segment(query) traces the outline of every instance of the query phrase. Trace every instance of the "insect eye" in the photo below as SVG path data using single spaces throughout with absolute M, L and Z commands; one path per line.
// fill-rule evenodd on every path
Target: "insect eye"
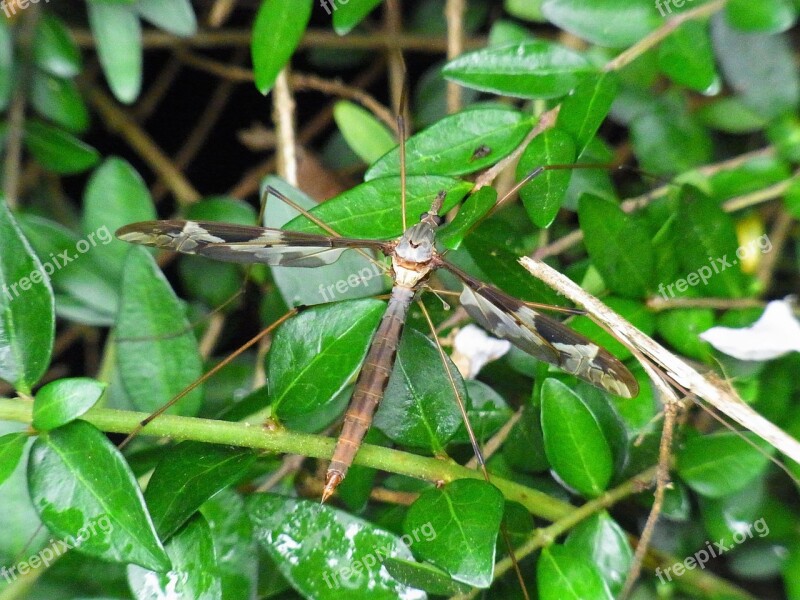
M 434 215 L 433 217 L 434 223 L 435 221 L 436 226 L 438 226 L 442 224 L 444 220 L 444 218 L 438 215 Z

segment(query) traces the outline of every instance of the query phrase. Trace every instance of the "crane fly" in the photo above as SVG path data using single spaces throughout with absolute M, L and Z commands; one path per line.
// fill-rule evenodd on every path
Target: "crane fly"
M 435 233 L 443 219 L 439 216 L 446 193 L 440 192 L 417 223 L 407 228 L 399 238 L 389 241 L 329 236 L 264 227 L 235 225 L 219 222 L 171 220 L 133 223 L 120 228 L 115 234 L 121 240 L 229 262 L 310 268 L 334 263 L 346 249 L 356 248 L 381 252 L 391 259 L 392 290 L 385 312 L 372 339 L 352 395 L 327 473 L 322 499 L 326 500 L 343 480 L 359 449 L 388 383 L 409 307 L 435 270 L 442 268 L 459 278 L 463 285 L 460 300 L 467 313 L 480 325 L 498 337 L 505 339 L 536 358 L 556 366 L 599 388 L 621 397 L 632 398 L 638 394 L 638 383 L 626 367 L 606 350 L 557 321 L 535 310 L 522 301 L 473 277 L 446 260 L 435 248 Z

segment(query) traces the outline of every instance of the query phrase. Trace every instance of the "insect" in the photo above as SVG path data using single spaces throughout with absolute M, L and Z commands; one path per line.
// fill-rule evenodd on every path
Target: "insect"
M 484 328 L 500 338 L 506 339 L 536 358 L 557 366 L 597 387 L 622 397 L 630 398 L 638 395 L 638 383 L 625 366 L 607 351 L 553 319 L 542 314 L 525 303 L 473 277 L 448 261 L 436 249 L 435 238 L 445 193 L 441 191 L 417 223 L 407 228 L 399 238 L 390 241 L 337 237 L 215 222 L 167 220 L 133 223 L 120 228 L 115 234 L 122 240 L 230 262 L 309 268 L 333 263 L 349 248 L 379 251 L 391 259 L 393 284 L 389 302 L 368 350 L 351 399 L 326 477 L 322 500 L 326 500 L 344 479 L 370 426 L 390 377 L 399 342 L 410 305 L 435 270 L 442 268 L 459 278 L 464 285 L 460 300 L 467 313 Z

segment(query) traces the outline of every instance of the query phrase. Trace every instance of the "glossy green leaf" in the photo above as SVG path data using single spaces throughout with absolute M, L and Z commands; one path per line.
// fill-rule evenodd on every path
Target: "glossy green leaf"
M 538 598 L 542 600 L 613 600 L 613 596 L 596 568 L 588 558 L 576 554 L 571 548 L 555 544 L 544 549 L 539 558 L 536 570 Z
M 493 187 L 485 186 L 469 195 L 460 207 L 456 217 L 438 230 L 437 235 L 437 242 L 446 248 L 453 250 L 459 247 L 465 235 L 483 218 L 494 208 L 497 200 L 497 192 Z
M 28 478 L 31 497 L 34 506 L 51 533 L 62 539 L 78 542 L 81 552 L 114 562 L 132 563 L 161 571 L 169 569 L 169 560 L 157 537 L 136 480 L 121 454 L 102 433 L 86 422 L 78 420 L 40 436 L 33 444 L 29 461 Z
M 280 71 L 286 66 L 294 52 L 307 26 L 314 3 L 310 0 L 263 0 L 256 17 L 253 27 L 251 50 L 256 86 L 262 94 L 267 94 L 271 89 Z
M 390 150 L 396 145 L 393 133 L 381 122 L 368 111 L 361 107 L 349 101 L 340 101 L 335 104 L 333 111 L 334 118 L 340 131 L 350 147 L 365 163 L 371 164 Z
M 565 546 L 572 551 L 574 555 L 588 559 L 589 563 L 595 566 L 611 592 L 613 597 L 617 597 L 623 586 L 633 559 L 633 552 L 626 533 L 615 520 L 610 517 L 607 512 L 603 511 L 578 524 L 570 533 L 565 542 Z
M 124 387 L 137 409 L 148 413 L 160 407 L 202 375 L 202 364 L 196 340 L 183 311 L 183 307 L 150 254 L 142 247 L 132 247 L 125 262 L 122 284 L 122 299 L 116 326 L 117 362 Z M 198 388 L 188 393 L 169 412 L 178 414 L 195 415 L 202 401 L 202 390 Z
M 382 239 L 397 237 L 403 232 L 400 196 L 400 176 L 390 176 L 378 178 L 357 186 L 321 204 L 311 212 L 339 234 L 344 236 Z M 408 176 L 407 181 L 406 210 L 409 224 L 416 222 L 420 214 L 429 210 L 434 199 L 440 190 L 448 191 L 440 214 L 445 214 L 469 192 L 473 184 L 448 177 L 438 176 Z M 327 233 L 301 215 L 286 225 L 286 229 L 310 232 Z
M 248 509 L 258 542 L 269 554 L 282 574 L 300 594 L 306 597 L 324 600 L 341 600 L 343 592 L 352 600 L 413 600 L 425 598 L 422 592 L 408 588 L 391 578 L 380 563 L 387 557 L 411 558 L 409 551 L 400 538 L 360 519 L 317 502 L 268 494 L 255 494 L 248 500 Z
M 287 306 L 312 306 L 333 301 L 348 300 L 377 295 L 386 290 L 389 279 L 385 275 L 379 263 L 368 260 L 364 254 L 375 254 L 367 252 L 363 254 L 353 249 L 342 253 L 338 260 L 331 264 L 304 270 L 302 277 L 298 277 L 297 267 L 270 267 L 274 282 Z M 280 228 L 299 215 L 298 211 L 279 198 L 270 198 L 267 203 L 264 218 L 264 225 L 275 228 Z M 314 200 L 277 177 L 268 176 L 263 182 L 264 187 L 268 185 L 277 189 L 297 205 L 307 210 L 319 206 Z
M 634 44 L 661 24 L 662 20 L 655 9 L 656 5 L 638 0 L 594 0 L 590 2 L 583 2 L 579 0 L 545 0 L 542 4 L 542 12 L 550 22 L 573 34 L 597 45 L 616 48 Z
M 596 419 L 583 399 L 558 380 L 549 377 L 542 385 L 541 413 L 545 453 L 553 469 L 560 479 L 586 497 L 595 497 L 603 492 L 611 480 L 613 473 L 613 459 L 611 450 Z
M 99 154 L 95 149 L 62 129 L 33 120 L 27 120 L 25 124 L 24 142 L 26 147 L 38 162 L 47 169 L 59 174 L 71 174 L 84 171 L 98 162 Z
M 696 21 L 687 21 L 682 24 L 661 43 L 658 56 L 659 68 L 675 82 L 700 92 L 710 91 L 720 85 L 719 78 L 716 72 L 713 50 L 707 24 Z
M 403 334 L 391 376 L 374 421 L 375 425 L 394 441 L 409 446 L 426 449 L 435 454 L 443 453 L 445 445 L 458 429 L 462 419 L 451 383 L 435 345 L 428 337 L 413 329 L 406 329 Z M 463 379 L 454 364 L 447 358 L 447 365 L 462 402 L 468 401 Z
M 22 456 L 27 441 L 29 437 L 26 433 L 21 432 L 17 433 L 10 433 L 0 436 L 0 486 L 4 483 L 15 470 Z
M 222 583 L 217 571 L 217 558 L 209 525 L 201 515 L 197 515 L 165 545 L 165 549 L 172 566 L 168 572 L 156 572 L 134 565 L 128 567 L 128 581 L 135 600 L 154 600 L 158 598 L 191 598 L 195 600 L 219 600 L 222 596 Z
M 681 478 L 696 492 L 707 497 L 718 498 L 743 489 L 765 469 L 774 450 L 771 445 L 750 432 L 723 432 L 696 437 L 689 440 L 677 454 L 677 471 Z
M 72 38 L 67 26 L 49 11 L 44 11 L 37 21 L 33 47 L 34 62 L 39 69 L 58 77 L 75 77 L 80 71 L 82 64 L 79 48 Z
M 454 580 L 481 588 L 487 588 L 492 581 L 497 536 L 503 514 L 504 498 L 497 488 L 483 481 L 471 479 L 460 479 L 452 482 L 440 488 L 430 489 L 422 493 L 409 509 L 403 526 L 406 536 L 416 536 L 412 548 L 415 555 L 446 571 Z
M 766 524 L 763 518 L 767 493 L 764 477 L 758 477 L 740 491 L 718 498 L 710 498 L 700 497 L 700 510 L 705 530 L 713 540 L 724 540 L 732 545 L 734 541 L 734 533 L 739 539 L 741 536 L 756 537 L 760 531 L 762 538 L 766 533 L 764 529 Z M 753 532 L 755 527 L 759 528 L 757 532 Z
M 33 76 L 31 84 L 30 97 L 32 105 L 40 115 L 73 132 L 82 132 L 89 126 L 89 114 L 76 85 L 71 81 L 38 71 Z
M 0 208 L 0 325 L 0 378 L 7 381 L 20 391 L 28 393 L 47 370 L 52 350 L 55 330 L 55 320 L 53 294 L 49 281 L 43 275 L 43 267 L 25 238 L 4 202 Z
M 82 229 L 86 236 L 100 239 L 104 245 L 102 251 L 92 253 L 92 259 L 98 261 L 104 274 L 115 283 L 122 279 L 123 264 L 131 245 L 113 237 L 113 233 L 120 227 L 129 223 L 155 219 L 156 215 L 152 199 L 145 183 L 136 170 L 126 160 L 110 156 L 93 173 L 86 186 L 83 199 Z M 112 234 L 107 242 L 109 232 Z
M 761 0 L 755 3 L 744 0 L 730 0 L 725 7 L 725 15 L 729 24 L 742 31 L 749 32 L 758 32 L 770 34 L 780 33 L 791 28 L 797 19 L 797 6 L 789 0 Z
M 546 471 L 550 466 L 545 453 L 541 423 L 541 412 L 530 405 L 525 405 L 519 422 L 514 426 L 503 447 L 503 455 L 510 466 L 517 470 L 536 473 Z
M 577 156 L 580 156 L 596 133 L 609 111 L 618 91 L 618 83 L 617 76 L 612 72 L 604 72 L 596 77 L 587 77 L 562 101 L 562 105 L 558 115 L 557 127 L 570 135 L 575 142 Z
M 221 491 L 202 505 L 201 510 L 210 527 L 217 559 L 216 568 L 221 580 L 222 590 L 222 600 L 237 600 L 243 598 L 255 598 L 258 581 L 258 549 L 253 533 L 253 526 L 246 512 L 243 499 L 235 492 L 229 488 Z
M 33 407 L 33 426 L 40 431 L 55 429 L 79 417 L 98 402 L 106 386 L 102 383 L 90 378 L 80 377 L 74 378 L 60 379 L 49 383 L 42 387 L 36 394 Z
M 203 503 L 222 489 L 237 481 L 256 459 L 256 455 L 251 449 L 231 447 L 188 441 L 177 445 L 158 463 L 145 491 L 145 500 L 160 538 L 165 541 L 194 514 Z
M 695 117 L 686 113 L 683 109 L 656 107 L 655 110 L 642 112 L 629 124 L 634 151 L 643 168 L 647 171 L 656 174 L 667 174 L 685 171 L 710 161 L 711 157 L 712 143 L 707 133 L 698 123 Z
M 744 277 L 738 264 L 737 252 L 737 241 L 732 219 L 715 200 L 698 194 L 685 193 L 680 203 L 676 225 L 676 234 L 681 241 L 680 264 L 684 276 L 675 281 L 675 290 L 681 293 L 686 292 L 689 287 L 695 288 L 702 296 L 716 297 L 741 297 L 745 289 Z M 665 289 L 672 295 L 669 285 Z M 660 287 L 658 292 L 663 293 Z
M 406 144 L 406 173 L 413 175 L 442 175 L 459 176 L 485 168 L 507 155 L 518 146 L 533 127 L 533 118 L 518 111 L 499 107 L 480 107 L 466 110 L 444 118 L 409 138 Z M 400 174 L 400 161 L 399 146 L 395 148 L 370 167 L 365 176 L 365 180 Z
M 728 26 L 724 19 L 719 18 L 712 21 L 712 36 L 718 62 L 730 88 L 735 90 L 745 105 L 764 118 L 771 119 L 794 109 L 800 100 L 800 76 L 793 65 L 793 54 L 788 38 L 783 35 L 754 34 L 741 32 Z M 742 48 L 746 48 L 747 52 L 741 52 Z
M 519 190 L 524 205 L 532 222 L 540 227 L 549 227 L 557 215 L 563 201 L 570 179 L 571 171 L 567 169 L 549 169 L 543 171 Z M 570 134 L 560 129 L 552 128 L 541 133 L 531 141 L 521 156 L 516 169 L 516 180 L 521 180 L 537 168 L 552 165 L 566 165 L 574 162 L 576 155 L 575 143 Z
M 332 15 L 332 19 L 335 32 L 340 35 L 344 35 L 348 33 L 357 25 L 377 6 L 381 3 L 381 0 L 348 0 L 348 2 L 343 2 L 340 0 L 326 0 L 320 4 L 327 14 Z
M 384 566 L 393 578 L 410 587 L 422 590 L 430 594 L 446 596 L 466 594 L 470 591 L 470 587 L 453 580 L 446 572 L 427 563 L 420 563 L 412 561 L 389 557 L 383 562 Z
M 119 289 L 101 272 L 99 260 L 104 247 L 112 241 L 114 235 L 107 229 L 101 229 L 89 238 L 83 238 L 53 221 L 30 215 L 23 215 L 20 224 L 25 234 L 42 262 L 44 272 L 48 274 L 56 295 L 56 312 L 60 317 L 89 324 L 112 325 L 116 316 L 119 298 Z
M 157 27 L 178 36 L 187 37 L 194 35 L 197 29 L 196 18 L 190 0 L 138 0 L 136 7 L 140 16 Z
M 87 3 L 89 21 L 96 44 L 101 66 L 114 96 L 122 103 L 132 103 L 139 94 L 142 78 L 142 42 L 141 25 L 134 6 L 115 3 L 91 1 Z
M 577 86 L 583 76 L 594 70 L 580 54 L 561 46 L 540 40 L 536 40 L 500 47 L 491 47 L 463 54 L 448 62 L 442 71 L 446 79 L 477 90 L 524 98 L 552 98 L 562 96 Z
M 267 375 L 274 414 L 281 419 L 298 417 L 331 401 L 354 376 L 365 356 L 367 348 L 385 308 L 385 303 L 372 299 L 363 299 L 332 304 L 306 310 L 280 327 L 274 337 L 267 359 Z
M 637 298 L 643 298 L 653 285 L 655 257 L 651 242 L 651 236 L 641 219 L 624 213 L 616 204 L 605 199 L 587 194 L 581 198 L 578 211 L 581 228 L 585 235 L 584 241 L 593 265 L 597 268 L 609 289 L 620 295 Z M 633 247 L 636 251 L 630 252 Z

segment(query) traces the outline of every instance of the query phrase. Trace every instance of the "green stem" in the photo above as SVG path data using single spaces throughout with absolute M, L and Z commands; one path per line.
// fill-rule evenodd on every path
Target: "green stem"
M 162 437 L 252 448 L 269 452 L 294 454 L 325 459 L 331 456 L 335 440 L 322 436 L 281 430 L 271 431 L 249 424 L 171 415 L 163 415 L 143 428 L 142 434 Z M 451 462 L 420 456 L 396 450 L 365 444 L 356 457 L 356 464 L 431 481 L 447 483 L 457 479 L 468 478 L 483 479 L 482 473 Z M 569 504 L 555 499 L 542 492 L 493 475 L 492 483 L 510 500 L 520 503 L 535 516 L 552 521 L 565 517 L 575 509 Z M 104 432 L 127 434 L 134 431 L 148 414 L 95 407 L 80 417 Z M 0 419 L 31 424 L 31 404 L 20 401 L 0 398 Z

